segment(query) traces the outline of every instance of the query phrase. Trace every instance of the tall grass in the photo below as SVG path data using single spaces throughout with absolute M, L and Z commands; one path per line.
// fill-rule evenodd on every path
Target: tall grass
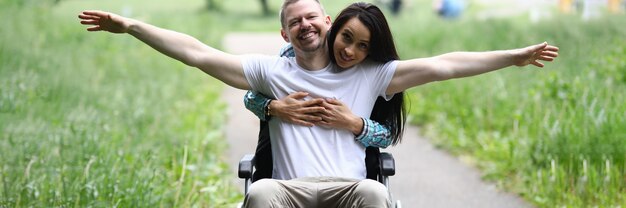
M 184 32 L 218 48 L 223 33 L 232 31 L 279 31 L 278 18 L 261 16 L 259 5 L 248 0 L 221 1 L 222 11 L 204 11 L 204 1 L 161 1 L 157 4 L 150 1 L 63 1 L 55 5 L 48 1 L 0 1 L 0 177 L 0 207 L 90 207 L 216 207 L 231 206 L 243 197 L 225 179 L 234 177 L 220 157 L 224 148 L 222 129 L 224 105 L 217 100 L 223 84 L 197 71 L 161 55 L 129 36 L 85 32 L 75 16 L 83 9 L 101 9 L 134 17 L 162 27 Z M 503 188 L 518 193 L 540 207 L 616 207 L 625 205 L 626 109 L 626 40 L 625 18 L 620 14 L 582 23 L 576 16 L 559 16 L 533 24 L 523 16 L 501 19 L 479 20 L 472 18 L 472 9 L 465 18 L 455 21 L 443 21 L 432 15 L 430 0 L 409 1 L 399 17 L 388 16 L 401 56 L 405 58 L 430 56 L 457 50 L 487 50 L 511 48 L 547 41 L 560 47 L 560 57 L 544 69 L 512 68 L 476 77 L 425 85 L 410 90 L 412 123 L 423 126 L 430 138 L 441 147 L 461 156 L 482 169 L 486 179 L 495 181 Z M 351 1 L 323 1 L 328 13 L 334 15 Z M 280 0 L 270 1 L 270 8 L 279 8 Z
M 576 16 L 558 16 L 533 24 L 522 16 L 503 19 L 478 20 L 469 18 L 452 22 L 425 17 L 428 21 L 418 21 L 413 28 L 394 33 L 404 58 L 434 55 L 453 50 L 486 50 L 512 48 L 547 41 L 560 47 L 560 57 L 553 63 L 548 63 L 545 69 L 521 68 L 515 67 L 477 77 L 426 85 L 411 90 L 413 122 L 424 126 L 429 135 L 438 145 L 464 157 L 479 166 L 485 172 L 485 178 L 496 181 L 502 187 L 522 194 L 525 198 L 539 206 L 598 207 L 613 207 L 626 205 L 626 128 L 626 78 L 626 29 L 622 26 L 626 23 L 623 15 L 609 16 L 585 22 Z M 393 22 L 395 28 L 410 28 L 405 21 Z
M 88 34 L 75 16 L 85 7 L 78 2 L 53 6 L 45 4 L 10 4 L 5 2 L 0 11 L 0 24 L 3 29 L 0 45 L 0 132 L 0 207 L 187 207 L 191 206 L 212 207 L 227 206 L 241 199 L 238 189 L 223 181 L 232 174 L 219 156 L 225 147 L 221 130 L 224 117 L 223 111 L 225 106 L 218 100 L 222 85 L 197 70 L 191 69 L 156 52 L 128 36 L 118 36 L 101 33 Z M 158 13 L 149 13 L 144 18 L 151 18 L 167 27 L 187 19 L 192 34 L 200 30 L 192 27 L 215 19 L 184 16 L 174 18 L 153 16 Z M 214 33 L 215 39 L 202 39 L 219 46 L 219 33 Z

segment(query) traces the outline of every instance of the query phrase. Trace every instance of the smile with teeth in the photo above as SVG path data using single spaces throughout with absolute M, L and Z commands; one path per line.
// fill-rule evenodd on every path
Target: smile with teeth
M 302 33 L 299 37 L 299 39 L 303 40 L 313 37 L 315 35 L 315 31 L 307 31 L 309 32 Z
M 345 62 L 349 62 L 353 60 L 353 59 L 346 55 L 345 52 L 341 51 L 343 52 L 340 52 L 340 55 L 343 61 Z

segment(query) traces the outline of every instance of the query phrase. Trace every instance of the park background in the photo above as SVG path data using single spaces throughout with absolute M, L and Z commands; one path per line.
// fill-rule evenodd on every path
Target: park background
M 128 35 L 86 32 L 76 16 L 84 9 L 105 10 L 142 20 L 155 25 L 189 34 L 218 49 L 224 34 L 235 31 L 279 32 L 277 13 L 281 0 L 268 0 L 270 15 L 263 15 L 259 1 L 247 0 L 132 1 L 52 0 L 0 0 L 0 207 L 231 207 L 242 200 L 242 194 L 230 182 L 235 175 L 224 161 L 223 154 L 226 147 L 223 129 L 226 106 L 218 97 L 225 85 L 199 71 L 162 55 Z M 563 9 L 557 1 L 470 1 L 465 12 L 457 19 L 440 19 L 432 10 L 431 0 L 406 1 L 398 16 L 386 11 L 401 58 L 425 57 L 458 50 L 477 51 L 520 47 L 545 41 L 560 47 L 560 57 L 545 68 L 511 68 L 477 77 L 422 86 L 410 90 L 410 123 L 417 126 L 438 146 L 456 155 L 464 161 L 481 169 L 484 179 L 496 183 L 499 188 L 517 194 L 538 207 L 626 207 L 626 26 L 623 4 L 618 12 L 612 13 L 601 3 L 594 12 L 578 7 Z M 329 15 L 334 16 L 351 1 L 322 0 Z

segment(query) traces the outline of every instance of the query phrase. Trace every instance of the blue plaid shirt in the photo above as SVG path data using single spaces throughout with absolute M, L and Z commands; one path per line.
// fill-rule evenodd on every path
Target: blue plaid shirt
M 362 132 L 354 138 L 366 147 L 371 147 L 386 148 L 392 143 L 390 130 L 381 124 L 370 119 L 362 118 L 364 124 Z M 254 113 L 260 120 L 266 121 L 265 108 L 271 100 L 260 93 L 253 91 L 248 91 L 244 97 L 244 103 L 247 109 Z M 281 48 L 280 52 L 280 56 L 289 57 L 295 57 L 295 51 L 290 43 Z

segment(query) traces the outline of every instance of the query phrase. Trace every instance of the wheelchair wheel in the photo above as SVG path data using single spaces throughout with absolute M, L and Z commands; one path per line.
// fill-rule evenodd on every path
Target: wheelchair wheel
M 402 208 L 402 206 L 400 200 L 396 200 L 395 203 L 395 204 L 394 208 Z

